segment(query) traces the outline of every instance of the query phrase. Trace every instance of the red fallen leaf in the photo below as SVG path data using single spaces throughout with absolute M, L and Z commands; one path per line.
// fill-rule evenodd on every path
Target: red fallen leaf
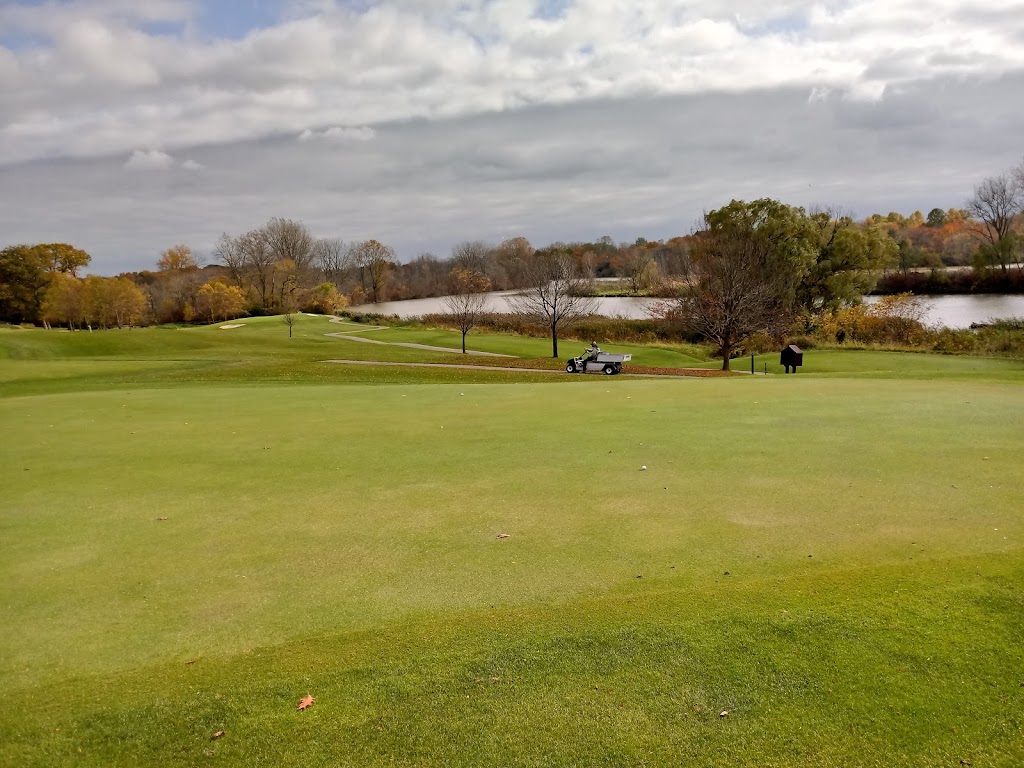
M 315 700 L 312 696 L 307 694 L 299 703 L 297 709 L 298 711 L 302 711 L 307 708 L 312 706 Z
M 216 740 L 223 737 L 225 735 L 225 731 L 221 730 L 216 732 L 212 735 L 211 740 Z

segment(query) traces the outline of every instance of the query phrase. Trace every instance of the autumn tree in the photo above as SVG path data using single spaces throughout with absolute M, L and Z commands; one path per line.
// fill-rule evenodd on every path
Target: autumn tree
M 383 292 L 392 269 L 395 258 L 394 250 L 374 239 L 357 243 L 353 253 L 354 263 L 359 270 L 364 290 L 368 290 L 371 303 L 377 303 L 382 300 Z
M 0 250 L 0 322 L 21 323 L 33 323 L 39 320 L 41 306 L 49 283 L 48 265 L 43 255 L 29 246 L 12 246 Z
M 41 316 L 44 322 L 48 326 L 55 324 L 65 324 L 70 328 L 81 327 L 85 317 L 85 310 L 82 281 L 70 274 L 59 272 L 51 276 L 42 306 Z
M 196 269 L 198 265 L 192 254 L 191 248 L 186 245 L 180 244 L 163 251 L 157 262 L 157 266 L 158 270 L 162 271 L 185 270 Z
M 51 276 L 59 274 L 76 276 L 79 269 L 87 265 L 92 259 L 85 251 L 63 243 L 11 246 L 0 250 L 0 321 L 18 323 L 29 322 L 34 323 L 40 320 L 42 307 Z
M 778 332 L 786 327 L 793 314 L 797 287 L 813 263 L 819 240 L 817 230 L 802 209 L 789 207 L 770 198 L 751 202 L 735 201 L 720 209 L 706 213 L 702 224 L 692 236 L 689 255 L 684 267 L 685 286 L 678 298 L 664 306 L 661 316 L 679 321 L 714 344 L 723 359 L 722 370 L 729 370 L 732 353 L 757 332 Z
M 339 292 L 337 286 L 331 282 L 325 282 L 314 287 L 309 294 L 309 307 L 330 315 L 335 314 L 348 305 L 348 298 Z
M 557 244 L 536 252 L 524 258 L 523 270 L 527 287 L 510 301 L 516 313 L 543 324 L 551 333 L 553 358 L 558 358 L 558 341 L 559 333 L 595 311 L 597 302 L 585 295 L 589 291 L 590 277 L 583 269 L 580 262 L 568 246 Z
M 213 322 L 235 318 L 244 314 L 245 304 L 245 295 L 239 287 L 226 282 L 222 278 L 205 283 L 199 290 L 196 297 L 196 309 L 200 315 L 209 319 Z
M 479 325 L 485 311 L 487 300 L 486 293 L 491 287 L 491 281 L 480 272 L 456 266 L 450 274 L 451 283 L 449 295 L 444 297 L 443 301 L 462 334 L 462 352 L 466 354 L 466 334 Z
M 88 253 L 69 244 L 63 243 L 53 243 L 31 246 L 49 272 L 67 274 L 77 277 L 79 269 L 83 268 L 91 262 L 91 257 Z
M 134 282 L 124 277 L 108 278 L 91 275 L 85 279 L 82 289 L 83 315 L 90 328 L 95 325 L 105 328 L 113 326 L 120 328 L 134 326 L 144 317 L 147 305 L 146 297 Z
M 316 241 L 302 222 L 275 218 L 262 227 L 236 237 L 222 235 L 214 250 L 215 258 L 228 269 L 232 281 L 246 292 L 253 291 L 260 306 L 265 312 L 281 306 L 284 294 L 293 292 L 302 285 L 311 285 L 315 276 Z

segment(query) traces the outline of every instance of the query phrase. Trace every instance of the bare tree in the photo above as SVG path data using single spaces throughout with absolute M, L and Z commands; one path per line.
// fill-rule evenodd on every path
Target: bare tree
M 226 267 L 229 271 L 230 279 L 238 286 L 247 291 L 249 287 L 248 283 L 242 285 L 246 269 L 245 255 L 241 247 L 240 238 L 235 238 L 224 233 L 218 241 L 213 252 L 215 260 Z
M 967 203 L 967 210 L 977 223 L 973 228 L 973 233 L 983 241 L 986 254 L 999 265 L 1004 273 L 1008 271 L 1009 263 L 1015 260 L 1014 217 L 1024 212 L 1024 161 L 1020 166 L 1013 171 L 984 179 L 975 189 L 972 197 Z
M 534 254 L 535 250 L 528 240 L 523 237 L 514 237 L 504 241 L 494 249 L 495 268 L 504 278 L 504 282 L 500 285 L 501 289 L 526 287 L 529 283 L 526 267 L 530 257 Z
M 565 246 L 555 245 L 524 258 L 524 274 L 528 287 L 512 299 L 511 303 L 517 313 L 544 323 L 551 333 L 553 358 L 558 358 L 558 336 L 561 331 L 596 311 L 596 301 L 583 294 L 588 291 L 590 279 L 573 254 Z
M 621 256 L 621 269 L 632 294 L 638 294 L 648 287 L 656 267 L 652 253 L 648 249 L 633 246 L 623 250 Z
M 395 253 L 393 249 L 375 240 L 368 240 L 358 243 L 354 250 L 354 261 L 359 270 L 364 289 L 368 284 L 371 303 L 378 303 L 381 299 L 388 277 L 392 269 L 395 258 Z
M 352 264 L 352 251 L 341 239 L 320 239 L 315 242 L 312 249 L 313 261 L 325 280 L 333 284 L 340 289 Z
M 486 291 L 490 290 L 491 282 L 486 276 L 479 272 L 457 267 L 451 271 L 451 294 L 443 298 L 444 303 L 461 331 L 462 337 L 462 353 L 466 354 L 466 334 L 480 324 L 487 302 Z
M 274 297 L 274 287 L 277 259 L 264 229 L 257 229 L 243 235 L 239 239 L 238 246 L 242 255 L 243 262 L 252 276 L 252 283 L 258 294 L 262 307 L 266 310 L 271 308 Z
M 263 228 L 264 236 L 276 261 L 292 260 L 299 271 L 303 271 L 310 267 L 313 259 L 315 240 L 305 225 L 301 222 L 273 217 Z
M 493 249 L 488 243 L 481 241 L 465 241 L 455 245 L 452 250 L 451 259 L 454 267 L 482 274 L 486 272 L 490 255 Z

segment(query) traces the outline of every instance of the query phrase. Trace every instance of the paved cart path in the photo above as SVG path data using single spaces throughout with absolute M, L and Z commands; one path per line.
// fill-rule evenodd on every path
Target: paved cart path
M 325 363 L 373 366 L 387 366 L 433 368 L 478 370 L 508 372 L 526 372 L 568 375 L 564 371 L 547 369 L 477 365 L 413 362 L 390 362 L 362 360 L 339 359 L 331 359 L 320 361 Z M 624 377 L 654 379 L 694 379 L 703 377 L 679 375 L 639 374 L 633 374 L 623 373 L 615 376 Z M 596 372 L 584 375 L 597 375 Z
M 355 330 L 333 332 L 325 335 L 364 343 L 403 347 L 422 350 L 462 354 L 462 349 L 403 342 L 390 342 L 362 337 L 354 334 L 371 331 L 386 330 L 387 326 L 370 326 L 348 322 L 338 318 L 331 318 L 330 323 L 341 325 L 350 326 Z M 508 358 L 515 356 L 488 352 L 467 350 L 465 354 L 472 356 L 485 357 Z

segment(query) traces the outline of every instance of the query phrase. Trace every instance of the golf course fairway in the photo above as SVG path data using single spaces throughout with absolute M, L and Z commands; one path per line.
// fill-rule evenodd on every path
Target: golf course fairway
M 814 376 L 815 352 L 807 352 L 806 375 L 661 380 L 329 366 L 319 360 L 379 353 L 392 360 L 448 360 L 446 355 L 324 338 L 325 323 L 303 318 L 293 345 L 269 319 L 245 328 L 56 334 L 4 331 L 0 336 L 0 685 L 0 766 L 1000 766 L 1024 766 L 1024 366 L 1016 361 L 983 361 L 912 354 L 908 378 L 856 368 L 857 354 L 877 366 L 881 352 L 821 353 L 844 362 L 827 376 Z

